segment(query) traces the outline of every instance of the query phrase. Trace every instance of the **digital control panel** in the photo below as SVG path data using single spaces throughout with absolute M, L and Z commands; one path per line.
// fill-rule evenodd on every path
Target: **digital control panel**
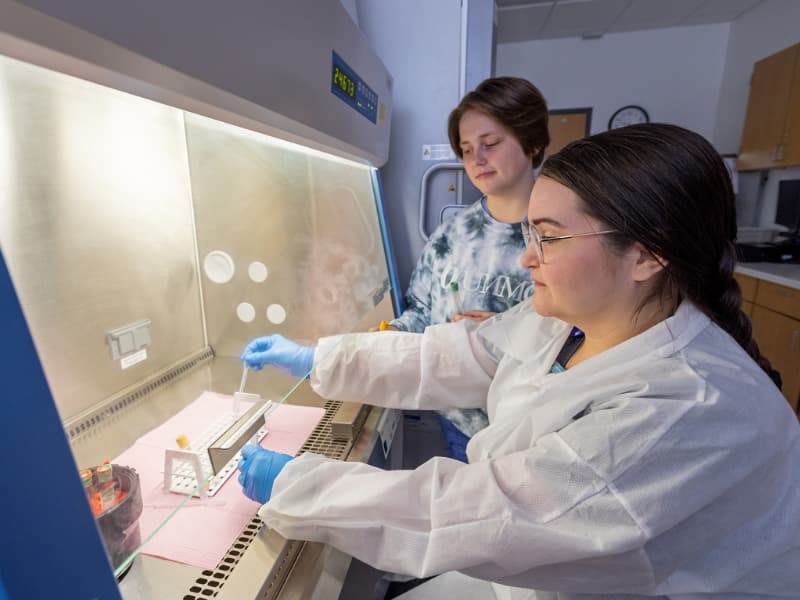
M 332 56 L 331 92 L 341 99 L 372 122 L 376 123 L 377 118 L 378 96 L 363 80 L 334 50 Z

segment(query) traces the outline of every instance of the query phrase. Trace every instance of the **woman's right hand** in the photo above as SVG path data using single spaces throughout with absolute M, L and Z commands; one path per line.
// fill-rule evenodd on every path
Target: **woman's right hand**
M 241 360 L 251 369 L 259 370 L 266 365 L 272 366 L 294 377 L 307 377 L 313 366 L 315 347 L 302 346 L 278 334 L 257 338 L 250 342 L 241 356 Z

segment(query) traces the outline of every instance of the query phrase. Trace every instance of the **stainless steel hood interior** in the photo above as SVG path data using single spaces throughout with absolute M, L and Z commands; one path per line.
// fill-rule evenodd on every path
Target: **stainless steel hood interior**
M 113 456 L 144 431 L 175 413 L 197 389 L 233 392 L 241 347 L 254 336 L 274 332 L 305 341 L 365 326 L 379 310 L 391 310 L 389 265 L 381 220 L 376 168 L 386 160 L 391 110 L 391 78 L 337 2 L 250 3 L 234 16 L 213 2 L 138 3 L 130 6 L 88 2 L 0 2 L 0 244 L 60 416 L 74 438 L 75 464 L 82 467 Z M 378 95 L 373 122 L 331 91 L 334 51 Z M 108 340 L 129 325 L 144 323 L 148 332 L 136 361 L 124 361 L 136 353 L 120 342 L 116 356 Z M 297 390 L 296 381 L 277 373 L 262 373 L 257 391 L 277 399 Z M 209 256 L 231 261 L 225 278 L 207 267 Z M 213 366 L 199 369 L 191 380 L 180 378 L 213 355 Z M 294 395 L 298 402 L 317 402 L 303 386 Z M 211 28 L 227 32 L 222 40 L 200 35 Z M 35 436 L 35 423 L 18 423 L 25 427 Z

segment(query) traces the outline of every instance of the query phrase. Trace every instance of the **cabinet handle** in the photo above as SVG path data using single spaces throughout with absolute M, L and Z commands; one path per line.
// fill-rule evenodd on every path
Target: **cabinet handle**
M 783 160 L 784 150 L 784 144 L 780 143 L 782 144 L 776 144 L 775 147 L 774 152 L 774 156 L 773 160 L 777 161 L 781 161 Z
M 790 348 L 791 352 L 796 352 L 800 346 L 800 330 L 794 329 L 792 335 L 791 339 Z

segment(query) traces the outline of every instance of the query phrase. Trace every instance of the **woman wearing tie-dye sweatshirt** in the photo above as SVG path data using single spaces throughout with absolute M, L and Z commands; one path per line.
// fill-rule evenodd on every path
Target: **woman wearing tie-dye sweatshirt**
M 518 264 L 525 249 L 522 227 L 535 177 L 534 169 L 542 163 L 544 150 L 549 142 L 547 104 L 539 90 L 524 78 L 497 77 L 485 80 L 463 98 L 449 116 L 448 133 L 452 149 L 462 160 L 469 179 L 483 194 L 482 198 L 443 223 L 433 232 L 418 261 L 405 296 L 407 309 L 389 324 L 390 329 L 420 333 L 429 325 L 464 319 L 480 321 L 505 310 L 528 298 L 533 292 L 529 273 Z M 465 446 L 470 437 L 488 424 L 485 411 L 475 410 L 451 410 L 441 414 L 442 429 L 452 457 L 465 460 Z

